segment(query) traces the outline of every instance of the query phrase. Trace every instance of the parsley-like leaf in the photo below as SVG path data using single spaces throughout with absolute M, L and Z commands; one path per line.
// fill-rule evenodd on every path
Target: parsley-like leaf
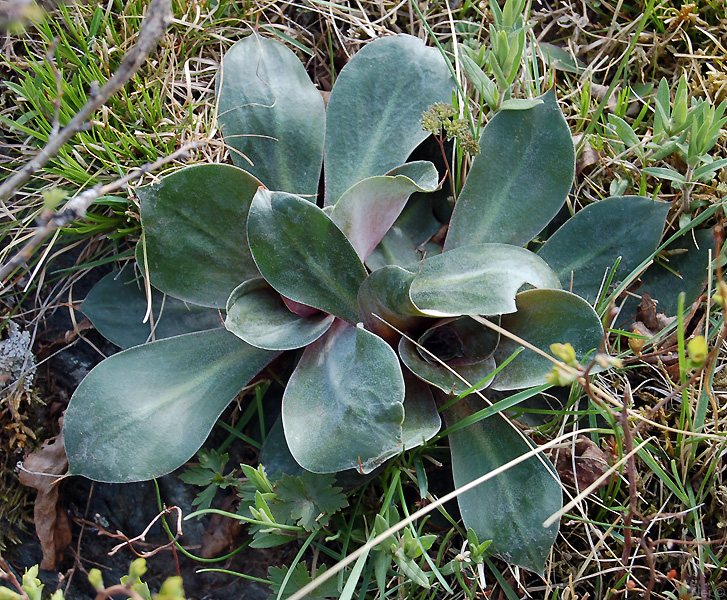
M 305 472 L 299 477 L 283 475 L 276 485 L 275 490 L 278 500 L 285 504 L 291 515 L 297 522 L 308 531 L 314 531 L 327 525 L 332 515 L 349 505 L 340 487 L 332 487 L 336 477 L 332 474 L 323 475 Z

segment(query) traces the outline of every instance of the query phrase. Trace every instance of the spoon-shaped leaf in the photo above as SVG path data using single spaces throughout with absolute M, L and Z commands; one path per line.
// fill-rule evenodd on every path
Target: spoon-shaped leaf
M 249 206 L 260 182 L 245 171 L 229 165 L 207 164 L 187 167 L 164 178 L 158 184 L 137 188 L 136 192 L 141 201 L 140 211 L 145 237 L 146 258 L 152 285 L 164 292 L 182 300 L 209 307 L 224 308 L 230 293 L 240 282 L 259 275 L 248 250 L 246 228 Z
M 518 464 L 480 486 L 457 497 L 464 524 L 475 531 L 479 540 L 493 540 L 492 548 L 505 560 L 542 575 L 545 562 L 558 532 L 558 523 L 548 528 L 542 526 L 543 522 L 562 507 L 562 493 L 558 477 L 548 459 L 541 455 Z M 530 451 L 532 446 L 500 413 L 453 432 L 449 437 L 455 486 L 460 487 Z M 450 427 L 482 407 L 470 396 L 445 411 L 445 419 Z
M 678 299 L 680 292 L 685 294 L 684 307 L 691 306 L 703 292 L 709 276 L 709 251 L 713 250 L 714 238 L 711 230 L 690 231 L 667 246 L 664 251 L 669 261 L 655 262 L 640 277 L 642 284 L 637 290 L 638 294 L 647 293 L 656 303 L 656 313 L 662 312 L 669 316 L 676 316 L 678 311 Z M 624 305 L 620 314 L 624 320 L 635 314 L 639 300 L 630 297 Z
M 358 298 L 365 327 L 391 343 L 395 343 L 399 335 L 390 325 L 401 331 L 407 330 L 425 315 L 414 306 L 409 295 L 409 290 L 416 273 L 391 264 L 371 273 L 360 287 Z
M 463 364 L 448 364 L 449 368 L 437 363 L 428 362 L 422 358 L 415 345 L 406 338 L 401 338 L 398 349 L 402 361 L 410 371 L 422 380 L 438 388 L 447 394 L 459 395 L 467 390 L 472 386 L 482 389 L 490 385 L 491 379 L 478 386 L 477 384 L 483 380 L 495 370 L 496 366 L 494 358 L 490 357 L 475 363 Z M 469 383 L 463 383 L 462 379 Z
M 231 158 L 236 165 L 250 171 L 270 188 L 302 195 L 316 195 L 323 157 L 323 144 L 325 128 L 325 110 L 322 96 L 310 80 L 300 59 L 281 43 L 252 34 L 236 44 L 225 54 L 217 82 L 218 120 L 226 142 L 231 148 Z
M 590 302 L 595 302 L 605 276 L 620 256 L 621 261 L 615 275 L 614 282 L 624 277 L 655 251 L 659 243 L 670 204 L 638 196 L 609 197 L 590 205 L 577 213 L 552 235 L 537 254 L 545 260 L 558 275 L 565 286 L 569 287 L 572 279 L 572 291 Z
M 410 291 L 411 302 L 422 312 L 430 316 L 493 315 L 516 312 L 515 294 L 526 283 L 535 287 L 559 288 L 560 284 L 556 275 L 543 260 L 525 249 L 505 244 L 481 244 L 458 248 L 424 260 L 418 274 L 412 281 Z
M 203 443 L 220 414 L 243 387 L 279 353 L 251 347 L 226 330 L 213 330 L 183 335 L 132 348 L 111 356 L 93 369 L 76 390 L 67 409 L 64 422 L 64 439 L 69 462 L 69 473 L 104 482 L 126 482 L 146 480 L 171 472 L 192 457 Z
M 113 343 L 122 348 L 127 348 L 145 343 L 153 338 L 157 340 L 193 332 L 219 328 L 223 325 L 217 310 L 184 302 L 170 296 L 166 296 L 152 287 L 152 308 L 151 319 L 146 323 L 142 323 L 147 310 L 147 299 L 142 280 L 138 280 L 132 268 L 128 267 L 121 272 L 116 271 L 105 276 L 90 290 L 83 303 L 82 310 L 101 334 Z
M 390 346 L 379 337 L 360 326 L 354 327 L 337 320 L 324 335 L 307 347 L 289 381 L 283 397 L 282 414 L 285 433 L 289 448 L 298 463 L 307 470 L 320 473 L 355 468 L 367 473 L 402 449 L 402 423 L 404 419 L 404 383 L 398 359 Z
M 405 410 L 405 417 L 402 426 L 402 436 L 404 448 L 408 450 L 421 445 L 437 434 L 441 427 L 441 419 L 431 390 L 425 382 L 405 372 L 404 377 L 406 389 L 404 406 Z
M 228 302 L 225 327 L 246 342 L 256 347 L 272 350 L 286 350 L 304 347 L 319 338 L 331 325 L 335 317 L 324 313 L 305 318 L 289 310 L 278 293 L 261 278 L 245 281 L 233 291 Z
M 250 249 L 258 268 L 269 284 L 281 294 L 293 300 L 332 314 L 353 324 L 360 320 L 357 298 L 359 287 L 368 274 L 354 249 L 341 231 L 321 209 L 306 200 L 290 194 L 260 189 L 253 200 L 248 221 L 248 232 Z
M 420 118 L 429 105 L 439 102 L 451 102 L 454 84 L 444 59 L 436 48 L 427 48 L 420 39 L 407 35 L 399 35 L 379 38 L 371 42 L 357 53 L 342 70 L 337 78 L 328 103 L 325 151 L 326 204 L 335 204 L 345 191 L 363 179 L 384 174 L 405 162 L 411 153 L 429 134 L 422 129 Z
M 361 260 L 365 261 L 393 224 L 403 209 L 410 195 L 415 192 L 431 192 L 439 188 L 438 174 L 433 164 L 427 161 L 419 161 L 403 165 L 388 175 L 372 177 L 360 181 L 344 192 L 331 211 L 329 217 L 344 233 L 356 251 Z
M 582 360 L 600 347 L 603 335 L 603 328 L 599 317 L 588 303 L 577 295 L 561 290 L 542 289 L 524 291 L 517 296 L 517 312 L 502 317 L 501 327 L 539 348 L 549 354 L 551 343 L 570 343 L 575 349 L 578 360 Z M 525 349 L 497 375 L 492 387 L 498 390 L 509 390 L 535 386 L 545 382 L 545 375 L 555 366 L 551 361 L 529 349 Z M 502 335 L 494 357 L 499 365 L 521 347 L 518 342 Z
M 432 256 L 441 253 L 441 245 L 435 244 L 428 241 L 441 229 L 442 225 L 434 215 L 433 195 L 427 194 L 419 194 L 412 197 L 400 215 L 378 245 L 366 260 L 366 265 L 372 272 L 387 265 L 394 265 L 405 267 L 421 261 L 423 256 Z
M 548 224 L 564 203 L 573 181 L 575 165 L 575 152 L 569 128 L 556 102 L 555 93 L 551 90 L 541 97 L 543 103 L 526 110 L 502 110 L 487 124 L 480 139 L 481 150 L 474 160 L 466 182 L 456 202 L 444 247 L 445 251 L 474 244 L 494 242 L 524 246 Z

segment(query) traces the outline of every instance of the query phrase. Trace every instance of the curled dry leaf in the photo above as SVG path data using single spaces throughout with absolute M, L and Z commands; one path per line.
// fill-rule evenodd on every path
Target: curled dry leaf
M 43 555 L 40 568 L 46 570 L 54 570 L 64 551 L 71 541 L 71 531 L 68 516 L 59 504 L 59 492 L 58 477 L 67 472 L 68 464 L 61 432 L 59 435 L 44 442 L 42 446 L 26 458 L 20 471 L 19 479 L 22 484 L 37 489 L 37 495 L 34 507 L 34 520 Z
M 600 153 L 594 149 L 587 140 L 586 140 L 581 151 L 576 160 L 576 176 L 580 175 L 584 169 L 600 161 Z M 582 139 L 582 134 L 577 134 L 579 135 L 572 136 L 574 145 L 578 146 Z
M 208 526 L 204 534 L 201 545 L 201 556 L 206 559 L 215 558 L 228 552 L 236 546 L 236 540 L 242 530 L 242 522 L 215 514 L 213 514 L 210 519 Z M 234 511 L 236 503 L 239 500 L 235 494 L 232 494 L 225 498 L 219 508 L 226 511 Z
M 553 462 L 562 482 L 573 485 L 577 485 L 578 490 L 583 490 L 592 484 L 605 473 L 608 467 L 606 456 L 594 442 L 585 436 L 579 436 L 575 442 L 575 447 L 571 446 L 554 449 L 550 452 L 549 456 Z M 609 480 L 604 480 L 599 487 L 607 484 Z M 573 454 L 575 448 L 575 460 Z

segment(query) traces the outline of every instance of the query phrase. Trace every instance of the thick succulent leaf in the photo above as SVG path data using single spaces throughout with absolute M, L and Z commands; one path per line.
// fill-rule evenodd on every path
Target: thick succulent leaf
M 427 161 L 418 161 L 400 166 L 393 175 L 371 177 L 358 182 L 346 191 L 335 204 L 329 215 L 331 219 L 344 233 L 363 262 L 366 259 L 391 227 L 405 206 L 410 195 L 415 192 L 431 192 L 439 188 L 438 174 L 433 164 Z
M 570 343 L 575 349 L 577 358 L 581 361 L 588 355 L 592 358 L 592 352 L 600 347 L 603 336 L 603 328 L 599 317 L 588 303 L 577 295 L 561 290 L 528 290 L 517 295 L 518 312 L 502 316 L 501 327 L 549 354 L 551 343 Z M 492 387 L 498 390 L 518 389 L 535 386 L 545 382 L 545 376 L 554 366 L 551 361 L 529 349 L 525 349 L 497 375 Z M 519 343 L 503 335 L 494 357 L 499 365 L 521 347 Z
M 83 302 L 82 311 L 91 321 L 96 329 L 111 342 L 123 348 L 127 348 L 145 343 L 152 339 L 158 340 L 182 334 L 219 328 L 222 324 L 218 311 L 185 302 L 163 294 L 152 287 L 152 306 L 151 317 L 147 323 L 143 323 L 147 310 L 147 299 L 142 280 L 138 278 L 131 267 L 120 271 L 115 271 L 102 278 L 90 291 Z
M 542 97 L 543 103 L 526 110 L 501 111 L 487 124 L 480 138 L 481 151 L 474 159 L 465 184 L 456 202 L 444 247 L 445 251 L 475 244 L 496 242 L 524 246 L 548 224 L 564 203 L 573 181 L 575 166 L 575 152 L 569 128 L 556 102 L 555 94 L 552 89 Z
M 325 335 L 307 347 L 289 381 L 283 398 L 282 413 L 284 429 L 289 448 L 298 463 L 307 470 L 320 473 L 356 468 L 367 473 L 402 449 L 402 423 L 404 419 L 404 382 L 398 360 L 392 349 L 379 337 L 360 326 L 354 327 L 337 320 Z
M 544 261 L 534 254 L 520 247 L 501 244 L 480 244 L 455 249 L 424 260 L 418 273 L 411 283 L 410 292 L 411 301 L 422 312 L 431 316 L 494 315 L 516 312 L 515 294 L 526 283 L 539 288 L 559 288 L 560 284 L 556 275 Z
M 248 222 L 248 232 L 250 249 L 258 268 L 267 281 L 281 294 L 293 300 L 332 314 L 355 325 L 360 320 L 357 298 L 359 288 L 367 275 L 366 269 L 343 233 L 320 208 L 302 198 L 289 194 L 261 189 L 255 196 L 251 207 Z
M 496 366 L 495 360 L 491 357 L 476 363 L 453 365 L 448 365 L 449 369 L 443 365 L 427 362 L 420 355 L 415 345 L 405 338 L 401 338 L 398 349 L 400 357 L 407 368 L 418 377 L 448 394 L 460 395 L 471 387 L 476 385 L 478 389 L 484 389 L 491 383 L 491 379 L 478 386 L 477 385 L 495 370 Z
M 474 530 L 479 540 L 493 540 L 492 547 L 504 560 L 543 575 L 545 561 L 555 540 L 558 530 L 558 523 L 544 529 L 542 522 L 562 508 L 562 491 L 555 471 L 545 456 L 541 455 L 524 461 L 473 489 L 458 496 L 458 501 L 465 526 Z M 454 483 L 459 488 L 489 472 L 530 451 L 533 447 L 522 436 L 516 427 L 512 426 L 499 413 L 459 430 L 449 435 Z M 445 412 L 446 425 L 451 426 L 481 408 L 471 396 L 467 400 L 461 401 Z
M 421 260 L 423 255 L 432 256 L 441 253 L 441 245 L 428 242 L 440 229 L 443 225 L 434 217 L 433 194 L 415 194 L 410 199 L 399 217 L 367 259 L 365 264 L 371 272 L 388 265 L 394 265 L 405 267 Z
M 436 48 L 427 48 L 420 39 L 406 35 L 379 38 L 369 43 L 355 55 L 342 70 L 337 78 L 328 103 L 325 154 L 326 204 L 335 204 L 345 191 L 363 179 L 384 174 L 405 162 L 410 154 L 429 134 L 422 129 L 420 118 L 430 105 L 439 102 L 451 102 L 454 84 L 444 59 Z
M 110 357 L 93 369 L 75 391 L 65 415 L 64 437 L 69 463 L 69 473 L 104 482 L 127 482 L 145 480 L 169 473 L 192 457 L 203 443 L 220 414 L 243 387 L 278 354 L 249 346 L 225 330 L 213 330 L 174 337 L 126 350 Z
M 404 406 L 405 410 L 405 417 L 402 426 L 402 436 L 404 448 L 408 450 L 421 445 L 436 435 L 441 427 L 441 419 L 431 390 L 425 382 L 405 372 L 404 377 L 406 390 Z
M 425 315 L 416 308 L 411 301 L 409 294 L 409 290 L 416 273 L 397 266 L 390 265 L 382 268 L 371 273 L 360 287 L 358 297 L 360 309 L 366 328 L 393 344 L 400 337 L 389 324 L 401 331 L 408 330 Z
M 498 333 L 468 317 L 440 320 L 421 335 L 418 341 L 419 345 L 418 352 L 425 361 L 437 364 L 437 360 L 433 358 L 432 354 L 441 360 L 463 364 L 476 363 L 492 355 L 497 346 L 499 339 Z
M 405 365 L 418 377 L 449 394 L 461 394 L 474 385 L 478 389 L 483 389 L 491 383 L 491 378 L 483 382 L 494 370 L 496 365 L 492 356 L 498 344 L 499 334 L 468 317 L 440 321 L 421 335 L 417 345 L 405 338 L 400 339 L 399 354 Z
M 278 293 L 261 277 L 243 283 L 233 291 L 228 301 L 225 327 L 244 341 L 256 347 L 271 350 L 285 350 L 303 347 L 316 340 L 328 330 L 335 316 L 321 313 L 305 318 L 289 310 Z
M 223 308 L 230 293 L 240 282 L 259 275 L 248 250 L 246 224 L 250 204 L 260 182 L 245 171 L 229 165 L 207 164 L 187 167 L 164 178 L 159 183 L 135 189 L 141 201 L 140 210 L 145 237 L 146 260 L 152 285 L 164 292 L 182 300 L 209 307 Z
M 269 188 L 302 195 L 316 195 L 322 163 L 325 126 L 325 108 L 321 94 L 310 80 L 302 63 L 293 52 L 280 43 L 252 34 L 236 44 L 225 54 L 217 82 L 218 120 L 226 142 L 231 148 L 231 158 L 236 165 L 250 171 Z
M 620 256 L 621 260 L 613 281 L 621 280 L 657 249 L 670 205 L 638 196 L 620 197 L 611 197 L 587 206 L 566 222 L 542 247 L 538 253 L 559 276 L 564 287 L 569 288 L 572 278 L 572 291 L 592 303 L 596 301 L 599 290 L 606 275 Z
M 685 293 L 685 307 L 689 306 L 698 299 L 706 286 L 709 274 L 709 250 L 713 248 L 714 240 L 711 230 L 700 230 L 693 232 L 689 232 L 668 245 L 664 251 L 664 256 L 648 268 L 641 277 L 642 285 L 636 290 L 637 294 L 646 293 L 657 302 L 656 313 L 664 312 L 667 316 L 676 316 L 678 309 L 678 298 L 680 293 Z M 638 302 L 635 298 L 631 298 L 625 303 L 618 321 L 619 325 L 635 314 Z

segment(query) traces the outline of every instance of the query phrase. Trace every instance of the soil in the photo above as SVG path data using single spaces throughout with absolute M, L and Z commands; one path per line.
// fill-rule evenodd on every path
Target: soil
M 66 600 L 79 600 L 97 597 L 94 588 L 89 584 L 85 573 L 92 568 L 100 568 L 106 586 L 117 584 L 121 577 L 128 574 L 129 564 L 138 556 L 127 546 L 112 554 L 112 550 L 122 542 L 119 533 L 131 538 L 142 533 L 158 515 L 156 490 L 153 481 L 130 484 L 111 484 L 92 482 L 82 477 L 71 477 L 60 483 L 60 505 L 71 521 L 72 542 L 54 571 L 41 571 L 39 577 L 48 590 L 64 589 Z M 187 598 L 200 600 L 265 599 L 270 595 L 269 586 L 237 576 L 217 572 L 199 573 L 202 568 L 218 568 L 266 579 L 269 566 L 279 566 L 292 558 L 299 548 L 289 543 L 290 548 L 244 549 L 228 560 L 212 563 L 195 561 L 168 547 L 147 558 L 147 572 L 143 578 L 152 591 L 157 591 L 166 577 L 177 574 L 182 576 Z M 41 396 L 50 400 L 42 410 L 45 432 L 58 432 L 57 420 L 78 384 L 102 358 L 92 345 L 108 356 L 119 350 L 94 331 L 90 330 L 82 334 L 91 344 L 79 340 L 51 358 L 35 383 L 41 387 Z M 43 557 L 39 540 L 34 532 L 17 531 L 21 544 L 9 545 L 4 557 L 19 579 L 27 568 L 40 563 Z M 161 500 L 166 507 L 180 507 L 183 516 L 193 512 L 192 502 L 200 488 L 183 483 L 176 472 L 158 479 Z M 45 322 L 45 330 L 38 333 L 36 347 L 50 347 L 50 353 L 58 349 L 52 347 L 53 341 L 63 338 L 66 331 L 74 331 L 67 308 L 52 313 Z M 183 521 L 179 543 L 192 554 L 198 555 L 210 518 Z M 143 541 L 133 546 L 141 554 L 170 544 L 169 539 L 158 520 L 151 528 Z M 74 298 L 83 298 L 92 285 L 106 273 L 104 269 L 98 269 L 74 290 Z M 249 449 L 233 443 L 229 450 L 232 464 L 256 459 Z M 245 537 L 241 535 L 232 541 L 236 544 L 224 552 L 229 552 L 244 543 Z M 166 518 L 172 531 L 176 531 L 176 514 Z M 85 319 L 80 312 L 75 312 L 77 324 Z

